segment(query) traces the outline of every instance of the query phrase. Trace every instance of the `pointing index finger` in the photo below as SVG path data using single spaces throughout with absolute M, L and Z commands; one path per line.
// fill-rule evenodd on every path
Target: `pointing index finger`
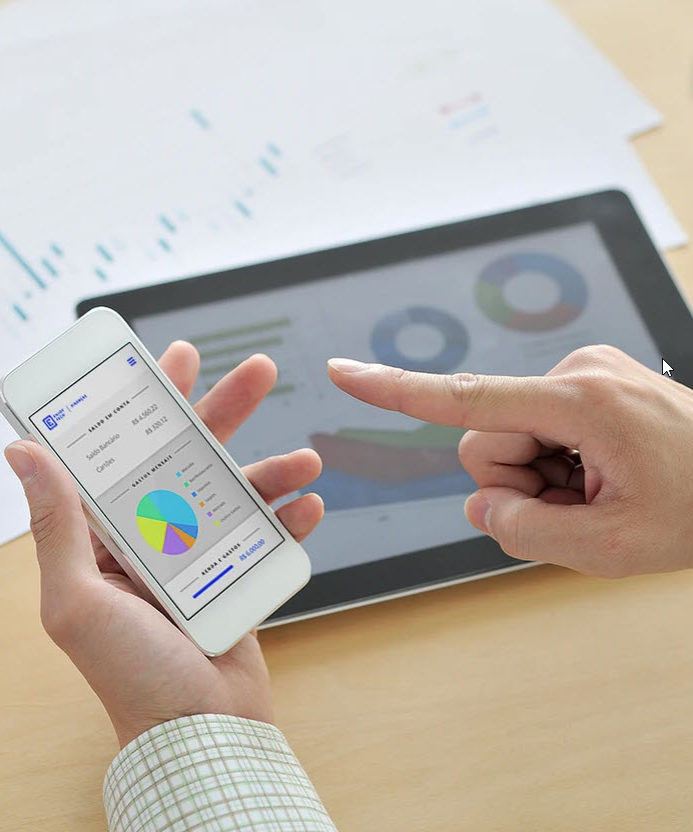
M 339 388 L 360 400 L 388 410 L 398 411 L 425 421 L 483 431 L 516 432 L 538 434 L 573 447 L 578 447 L 587 416 L 577 403 L 574 389 L 560 376 L 547 377 L 541 376 L 524 377 L 465 374 L 443 375 L 415 372 L 377 364 L 364 364 L 347 359 L 330 359 L 328 365 L 330 378 Z

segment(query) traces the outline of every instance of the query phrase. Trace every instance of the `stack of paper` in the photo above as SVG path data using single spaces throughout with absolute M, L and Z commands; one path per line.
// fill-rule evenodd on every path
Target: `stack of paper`
M 685 235 L 626 140 L 660 123 L 659 115 L 561 14 L 543 0 L 476 0 L 462 4 L 454 0 L 323 3 L 318 0 L 128 0 L 19 0 L 0 10 L 2 192 L 4 212 L 0 219 L 1 373 L 73 320 L 75 302 L 84 296 L 500 210 L 595 189 L 619 187 L 629 192 L 660 247 L 682 244 Z M 20 493 L 6 468 L 0 468 L 1 542 L 27 529 Z M 3 425 L 0 443 L 12 439 Z

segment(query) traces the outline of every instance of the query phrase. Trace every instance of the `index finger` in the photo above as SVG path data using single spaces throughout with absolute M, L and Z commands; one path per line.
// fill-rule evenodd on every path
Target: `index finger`
M 185 398 L 189 398 L 199 370 L 200 360 L 197 350 L 191 343 L 178 339 L 170 344 L 158 361 L 159 366 Z
M 195 410 L 219 441 L 225 444 L 234 433 L 249 417 L 272 389 L 277 379 L 277 369 L 274 363 L 267 355 L 255 354 L 246 359 L 218 381 L 195 405 Z
M 346 359 L 331 359 L 328 363 L 330 379 L 341 389 L 358 399 L 382 408 L 401 412 L 421 420 L 476 430 L 538 434 L 571 447 L 577 447 L 590 415 L 578 403 L 575 389 L 566 378 L 538 376 L 522 377 L 466 374 L 442 375 L 409 371 L 380 364 L 363 364 Z

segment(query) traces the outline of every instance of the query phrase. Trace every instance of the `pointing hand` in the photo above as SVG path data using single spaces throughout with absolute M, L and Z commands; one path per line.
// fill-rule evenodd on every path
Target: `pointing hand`
M 508 377 L 465 374 L 443 375 L 417 373 L 380 365 L 333 359 L 329 362 L 329 376 L 340 389 L 365 402 L 432 422 L 469 428 L 459 445 L 459 458 L 480 488 L 468 498 L 465 508 L 469 522 L 496 539 L 505 552 L 515 558 L 560 564 L 588 574 L 616 577 L 640 573 L 677 570 L 693 565 L 693 391 L 648 369 L 614 347 L 600 346 L 575 350 L 544 377 Z

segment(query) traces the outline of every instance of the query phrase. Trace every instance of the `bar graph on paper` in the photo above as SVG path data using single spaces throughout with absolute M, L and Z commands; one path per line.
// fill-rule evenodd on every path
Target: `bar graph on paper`
M 205 244 L 205 238 L 243 234 L 248 224 L 263 214 L 263 208 L 280 182 L 285 164 L 284 151 L 276 141 L 268 141 L 259 145 L 256 157 L 235 165 L 233 181 L 224 181 L 208 206 L 186 207 L 184 192 L 177 203 L 162 205 L 160 212 L 153 211 L 135 226 L 113 231 L 105 228 L 92 239 L 81 237 L 74 243 L 50 236 L 50 228 L 42 240 L 34 233 L 28 242 L 0 223 L 0 285 L 3 289 L 3 323 L 19 327 L 30 326 L 36 317 L 35 311 L 52 295 L 89 295 L 121 288 L 132 263 L 150 263 L 156 273 L 176 272 L 175 259 L 187 251 Z M 191 122 L 204 134 L 213 134 L 214 122 L 197 108 L 189 112 Z M 223 140 L 219 140 L 220 145 L 211 149 L 218 154 L 224 153 Z

